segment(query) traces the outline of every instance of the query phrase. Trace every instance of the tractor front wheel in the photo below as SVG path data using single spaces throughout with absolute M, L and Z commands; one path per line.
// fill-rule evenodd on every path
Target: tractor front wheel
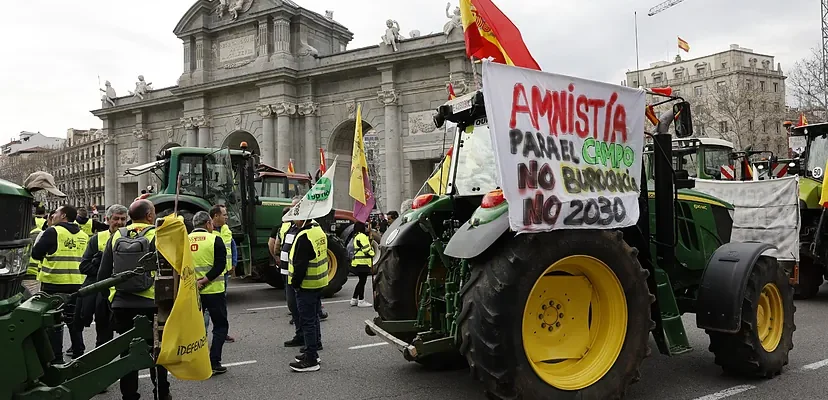
M 349 276 L 350 264 L 345 247 L 340 239 L 334 234 L 327 234 L 328 244 L 328 268 L 329 282 L 322 292 L 322 296 L 326 298 L 332 297 L 339 292 L 347 281 Z
M 504 241 L 471 262 L 471 278 L 462 291 L 462 310 L 459 320 L 462 339 L 461 348 L 475 376 L 483 382 L 490 396 L 499 399 L 527 398 L 584 399 L 621 399 L 628 387 L 639 378 L 639 367 L 649 353 L 648 336 L 654 324 L 650 317 L 650 307 L 655 298 L 649 293 L 647 283 L 648 272 L 637 261 L 637 251 L 626 244 L 619 231 L 569 230 L 517 236 Z
M 715 354 L 715 363 L 721 366 L 726 373 L 742 376 L 770 378 L 781 373 L 784 366 L 788 364 L 788 353 L 793 348 L 792 335 L 795 330 L 794 319 L 795 307 L 793 301 L 793 292 L 787 276 L 774 258 L 764 256 L 759 258 L 752 271 L 743 297 L 741 316 L 741 328 L 736 334 L 708 331 L 710 342 L 709 350 Z

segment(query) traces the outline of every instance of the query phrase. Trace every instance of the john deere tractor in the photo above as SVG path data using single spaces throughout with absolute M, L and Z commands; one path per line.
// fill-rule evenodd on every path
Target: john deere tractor
M 140 196 L 154 202 L 159 219 L 172 213 L 177 203 L 178 214 L 184 217 L 188 230 L 192 230 L 192 216 L 199 211 L 206 211 L 216 204 L 225 204 L 228 212 L 228 223 L 239 250 L 239 265 L 234 274 L 238 276 L 256 275 L 272 286 L 282 288 L 283 282 L 277 267 L 273 266 L 267 244 L 272 228 L 281 225 L 282 210 L 290 205 L 292 195 L 304 195 L 310 187 L 309 177 L 300 180 L 298 175 L 288 175 L 269 167 L 257 168 L 253 154 L 244 147 L 240 150 L 180 147 L 163 150 L 155 162 L 127 169 L 126 174 L 135 175 L 153 172 L 161 182 L 158 192 Z M 337 225 L 335 211 L 317 221 L 328 234 L 330 282 L 323 295 L 329 297 L 340 291 L 347 280 L 350 268 L 345 246 L 336 234 L 343 229 Z
M 382 239 L 383 252 L 374 284 L 375 318 L 365 321 L 367 335 L 379 336 L 397 347 L 406 359 L 432 368 L 467 364 L 491 397 L 501 399 L 619 399 L 640 376 L 640 365 L 650 353 L 648 342 L 651 333 L 663 355 L 675 355 L 692 351 L 680 316 L 685 313 L 696 313 L 696 325 L 708 334 L 715 362 L 727 372 L 749 377 L 771 377 L 782 372 L 793 344 L 794 318 L 793 292 L 787 275 L 774 258 L 762 254 L 773 247 L 764 243 L 730 243 L 732 205 L 692 190 L 693 182 L 682 170 L 673 170 L 670 126 L 675 122 L 677 137 L 692 135 L 691 106 L 680 98 L 669 98 L 661 103 L 673 103 L 672 109 L 661 115 L 654 135 L 654 187 L 649 188 L 645 175 L 629 181 L 639 192 L 641 218 L 635 226 L 619 230 L 596 229 L 574 229 L 516 235 L 508 226 L 509 205 L 499 188 L 483 96 L 479 90 L 446 103 L 437 110 L 435 125 L 457 124 L 446 195 L 424 193 L 416 197 L 412 208 L 390 226 Z M 580 217 L 594 221 L 624 212 L 618 203 L 604 197 L 594 204 L 584 205 L 588 212 Z

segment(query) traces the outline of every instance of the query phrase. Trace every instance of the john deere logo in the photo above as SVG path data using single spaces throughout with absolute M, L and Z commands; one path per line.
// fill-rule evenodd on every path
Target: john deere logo
M 307 194 L 307 199 L 314 201 L 323 201 L 327 199 L 330 195 L 332 186 L 332 183 L 330 179 L 326 177 L 321 177 L 317 182 L 311 189 Z

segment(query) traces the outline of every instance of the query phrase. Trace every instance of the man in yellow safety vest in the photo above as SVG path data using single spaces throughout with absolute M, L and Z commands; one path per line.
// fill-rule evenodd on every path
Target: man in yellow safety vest
M 110 226 L 88 216 L 88 211 L 85 206 L 82 207 L 78 208 L 78 216 L 75 221 L 87 235 L 91 237 L 94 233 L 108 230 Z
M 229 326 L 227 318 L 227 307 L 225 293 L 225 283 L 223 276 L 226 270 L 226 248 L 221 236 L 214 234 L 212 220 L 207 212 L 200 211 L 193 216 L 194 229 L 189 235 L 190 244 L 202 306 L 205 312 L 209 312 L 209 317 L 213 323 L 213 337 L 209 352 L 213 375 L 224 374 L 228 369 L 221 365 L 222 348 L 225 341 Z
M 371 275 L 372 271 L 373 258 L 375 254 L 370 238 L 366 233 L 371 233 L 363 222 L 355 222 L 354 227 L 355 235 L 353 240 L 354 256 L 351 262 L 352 269 L 357 276 L 359 280 L 355 288 L 353 296 L 350 302 L 350 306 L 357 306 L 363 308 L 372 306 L 372 304 L 364 299 L 364 294 L 367 278 Z
M 211 219 L 213 227 L 213 234 L 221 238 L 226 250 L 226 267 L 223 274 L 223 278 L 225 282 L 224 288 L 226 292 L 229 282 L 230 275 L 235 269 L 237 261 L 237 253 L 235 241 L 232 236 L 232 232 L 227 224 L 228 214 L 227 209 L 225 205 L 220 204 L 213 206 L 210 210 L 209 215 Z M 208 330 L 210 318 L 209 319 L 209 309 L 205 314 L 205 329 Z M 226 339 L 227 342 L 235 342 L 234 338 L 227 334 Z
M 132 203 L 129 208 L 128 215 L 132 223 L 112 234 L 110 240 L 111 245 L 106 246 L 103 252 L 97 277 L 98 281 L 111 277 L 115 268 L 116 246 L 121 235 L 121 231 L 125 229 L 130 238 L 138 237 L 142 234 L 150 242 L 149 251 L 155 251 L 155 228 L 154 224 L 156 216 L 153 203 L 145 198 Z M 149 321 L 153 321 L 158 308 L 155 303 L 155 287 L 151 285 L 148 289 L 136 292 L 117 289 L 111 293 L 109 299 L 111 303 L 113 328 L 117 333 L 122 334 L 134 327 L 134 318 L 139 315 L 146 317 Z M 157 365 L 149 370 L 151 379 L 155 387 L 153 391 L 159 400 L 170 400 L 170 384 L 168 378 L 168 371 L 163 366 Z M 137 370 L 127 374 L 120 379 L 120 388 L 123 400 L 136 400 L 140 398 L 138 391 L 139 387 L 139 375 Z M 152 348 L 154 344 L 152 338 L 146 338 L 146 343 Z M 120 264 L 119 269 L 126 268 Z
M 41 283 L 41 291 L 50 294 L 62 293 L 67 294 L 73 293 L 80 289 L 85 277 L 78 268 L 89 239 L 75 222 L 77 211 L 72 205 L 63 205 L 55 211 L 53 219 L 54 225 L 43 231 L 39 239 L 32 249 L 31 258 L 40 262 L 40 268 L 38 274 L 38 279 Z M 50 340 L 54 355 L 53 363 L 62 365 L 65 361 L 63 355 L 63 325 L 50 332 Z M 83 342 L 82 330 L 78 330 L 73 321 L 66 321 L 69 331 L 71 343 L 72 357 L 77 358 L 81 356 L 85 350 Z M 67 304 L 68 311 L 73 311 L 74 304 Z
M 302 331 L 304 338 L 305 350 L 303 354 L 295 358 L 295 362 L 290 363 L 290 368 L 297 372 L 319 371 L 320 367 L 318 353 L 318 346 L 321 336 L 319 313 L 321 309 L 321 299 L 322 291 L 328 284 L 327 236 L 318 224 L 313 221 L 293 221 L 298 230 L 289 254 L 288 283 L 296 292 L 296 298 L 299 317 L 297 323 L 301 324 Z

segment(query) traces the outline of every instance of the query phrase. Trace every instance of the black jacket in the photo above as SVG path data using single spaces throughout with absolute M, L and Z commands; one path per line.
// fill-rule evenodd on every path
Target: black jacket
M 296 289 L 300 288 L 302 282 L 306 276 L 309 263 L 316 257 L 316 255 L 311 242 L 306 235 L 299 236 L 300 232 L 311 228 L 314 224 L 307 224 L 296 232 L 297 236 L 293 245 L 294 247 L 294 253 L 292 261 L 294 271 L 291 280 L 291 286 Z M 321 291 L 321 289 L 315 289 L 312 291 Z M 309 289 L 301 289 L 305 291 Z
M 86 275 L 82 288 L 96 282 L 103 252 L 98 251 L 99 234 L 95 234 L 90 238 L 79 268 L 81 273 Z M 98 301 L 108 301 L 106 297 L 109 291 L 91 295 L 80 298 L 78 304 L 79 310 L 74 314 L 80 318 L 78 322 L 82 323 L 85 327 L 91 326 Z
M 105 231 L 109 229 L 108 225 L 93 218 L 92 223 L 92 232 L 94 233 L 102 231 Z M 75 221 L 80 225 L 86 224 L 90 217 L 82 217 L 78 216 Z
M 111 304 L 113 309 L 117 308 L 136 309 L 144 308 L 145 309 L 154 309 L 156 306 L 154 299 L 148 299 L 129 292 L 116 291 Z M 100 265 L 97 276 L 98 281 L 111 277 L 114 269 L 114 260 L 111 242 L 103 251 L 101 257 Z M 150 251 L 156 251 L 155 244 L 155 236 L 150 243 Z
M 42 262 L 46 256 L 55 253 L 58 247 L 58 233 L 54 227 L 50 227 L 44 230 L 40 238 L 32 248 L 31 254 L 31 258 Z M 71 293 L 77 291 L 81 285 L 61 285 L 42 283 L 41 290 L 48 293 Z M 70 232 L 74 235 L 80 231 L 80 227 L 74 223 L 62 222 L 57 224 Z

